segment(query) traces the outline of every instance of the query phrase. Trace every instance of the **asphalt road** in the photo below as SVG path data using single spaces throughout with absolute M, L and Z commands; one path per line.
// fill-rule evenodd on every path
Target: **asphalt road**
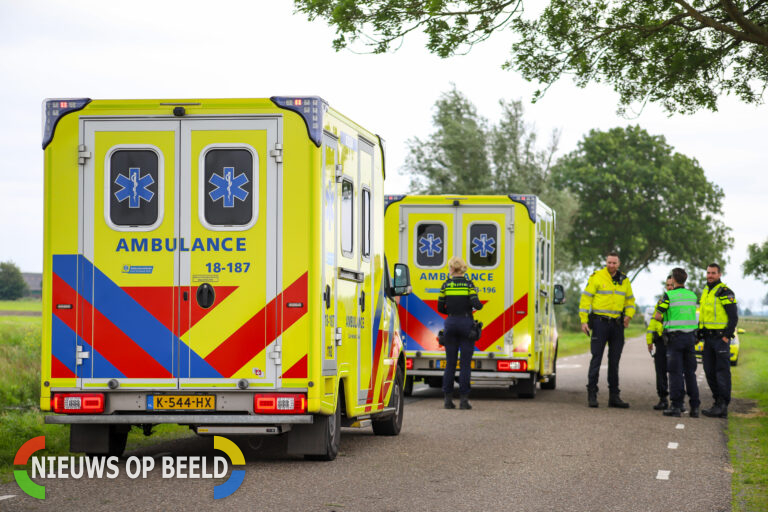
M 225 499 L 213 501 L 213 487 L 224 480 L 163 479 L 157 469 L 145 480 L 126 478 L 123 469 L 116 480 L 43 480 L 48 499 L 41 501 L 25 496 L 14 483 L 0 486 L 0 496 L 15 495 L 0 502 L 0 510 L 118 510 L 399 511 L 671 511 L 730 511 L 731 471 L 724 432 L 725 420 L 705 418 L 668 418 L 651 409 L 656 400 L 652 361 L 640 337 L 627 342 L 621 364 L 622 397 L 631 403 L 630 410 L 607 409 L 606 368 L 601 369 L 600 408 L 587 409 L 585 386 L 588 355 L 560 359 L 557 390 L 539 392 L 534 400 L 518 399 L 508 390 L 475 388 L 472 395 L 473 411 L 443 410 L 440 390 L 418 386 L 406 403 L 404 428 L 398 437 L 375 437 L 369 429 L 344 429 L 339 457 L 334 462 L 310 462 L 282 455 L 280 443 L 255 448 L 241 442 L 246 458 L 245 479 L 240 489 Z M 212 449 L 212 439 L 192 437 L 130 452 L 126 455 L 221 455 Z M 705 407 L 711 402 L 706 382 L 700 384 Z

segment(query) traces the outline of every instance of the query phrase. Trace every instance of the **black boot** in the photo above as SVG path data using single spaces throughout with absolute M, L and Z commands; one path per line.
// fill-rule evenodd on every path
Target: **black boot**
M 599 405 L 597 399 L 597 391 L 595 390 L 588 390 L 588 406 L 592 408 L 597 408 Z
M 460 396 L 460 409 L 468 410 L 473 408 L 472 407 L 468 400 L 469 395 L 465 394 Z
M 455 409 L 455 406 L 452 399 L 452 393 L 445 393 L 444 396 L 444 408 L 447 409 Z
M 713 407 L 709 409 L 705 409 L 701 411 L 704 415 L 708 417 L 712 417 L 727 418 L 727 406 L 724 401 L 718 400 Z
M 700 407 L 698 406 L 691 406 L 690 412 L 689 415 L 691 418 L 698 418 L 700 415 Z
M 618 408 L 629 408 L 629 403 L 622 401 L 618 392 L 616 393 L 611 393 L 609 397 L 609 401 L 608 406 Z
M 657 404 L 653 406 L 654 411 L 655 410 L 664 410 L 669 408 L 669 403 L 667 398 L 666 397 L 662 397 Z
M 663 411 L 663 416 L 681 417 L 681 409 L 677 407 L 673 406 L 672 407 Z

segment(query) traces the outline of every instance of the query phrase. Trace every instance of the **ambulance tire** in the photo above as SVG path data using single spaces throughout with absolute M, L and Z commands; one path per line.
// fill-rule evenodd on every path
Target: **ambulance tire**
M 395 409 L 394 413 L 387 417 L 381 420 L 372 420 L 372 427 L 375 435 L 394 436 L 399 434 L 402 427 L 404 407 L 404 400 L 403 373 L 402 369 L 398 367 L 390 399 L 388 406 Z
M 97 425 L 73 424 L 70 428 L 70 451 L 77 452 L 85 452 L 87 456 L 104 456 L 102 455 L 121 457 L 125 449 L 130 425 Z
M 535 398 L 537 389 L 538 374 L 533 374 L 530 379 L 519 380 L 516 386 L 517 393 L 517 397 L 520 398 L 531 399 Z
M 405 381 L 404 390 L 404 396 L 412 396 L 414 381 L 414 377 L 412 376 L 408 376 Z
M 337 397 L 336 412 L 331 415 L 316 415 L 314 418 L 315 423 L 321 427 L 317 433 L 325 438 L 321 441 L 325 444 L 325 449 L 324 453 L 318 454 L 305 454 L 304 458 L 308 460 L 319 461 L 331 461 L 335 459 L 338 454 L 340 444 L 341 430 L 341 409 L 342 405 Z M 337 396 L 341 396 L 340 392 Z

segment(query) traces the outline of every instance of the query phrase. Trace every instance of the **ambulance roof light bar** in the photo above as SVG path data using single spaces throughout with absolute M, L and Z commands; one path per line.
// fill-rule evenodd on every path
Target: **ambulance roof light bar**
M 293 111 L 299 114 L 304 121 L 307 127 L 309 137 L 314 142 L 317 147 L 321 146 L 322 140 L 323 120 L 324 114 L 328 109 L 328 102 L 317 96 L 290 97 L 280 96 L 274 96 L 270 98 L 278 107 Z
M 50 143 L 54 135 L 54 132 L 58 122 L 66 114 L 83 109 L 87 104 L 91 102 L 91 98 L 48 98 L 43 101 L 43 137 L 42 148 L 45 149 Z
M 525 194 L 509 194 L 508 197 L 514 202 L 520 203 L 526 207 L 530 218 L 532 222 L 536 223 L 536 201 L 537 199 L 535 195 Z

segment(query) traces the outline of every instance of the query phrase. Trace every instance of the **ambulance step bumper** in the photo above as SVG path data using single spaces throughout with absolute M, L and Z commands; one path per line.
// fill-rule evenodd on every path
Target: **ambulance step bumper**
M 48 415 L 44 417 L 45 424 L 179 424 L 206 425 L 219 424 L 236 425 L 313 424 L 313 416 L 308 414 L 304 415 L 210 415 L 188 414 L 131 414 L 127 415 Z
M 253 426 L 205 425 L 196 428 L 196 433 L 201 436 L 208 435 L 278 435 L 291 431 L 291 425 L 259 426 Z
M 507 381 L 527 379 L 531 379 L 531 374 L 527 372 L 504 372 L 482 371 L 471 371 L 471 380 L 476 381 Z M 442 376 L 444 372 L 443 370 L 425 370 L 417 369 L 415 370 L 408 370 L 406 375 L 417 377 L 431 377 Z M 456 373 L 457 377 L 459 373 L 457 369 Z

